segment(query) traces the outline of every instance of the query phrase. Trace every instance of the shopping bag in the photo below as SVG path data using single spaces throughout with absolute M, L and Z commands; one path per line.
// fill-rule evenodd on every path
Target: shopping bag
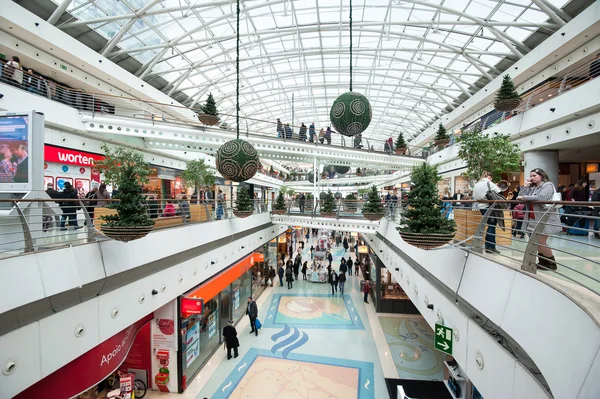
M 262 325 L 258 318 L 255 321 L 255 328 L 258 330 L 262 328 Z

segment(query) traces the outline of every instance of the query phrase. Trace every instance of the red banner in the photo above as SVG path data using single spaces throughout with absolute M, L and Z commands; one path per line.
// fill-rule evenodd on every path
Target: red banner
M 93 166 L 94 162 L 98 160 L 102 160 L 106 157 L 102 155 L 84 152 L 81 151 L 45 145 L 44 148 L 44 162 L 52 162 L 64 164 L 71 164 L 83 166 Z
M 153 319 L 154 315 L 150 314 L 102 343 L 36 383 L 14 397 L 14 399 L 33 399 L 49 397 L 56 398 L 71 398 L 76 396 L 101 382 L 118 368 L 126 357 L 139 330 L 147 323 Z
M 186 318 L 194 314 L 202 314 L 204 306 L 203 299 L 199 298 L 191 298 L 181 297 L 181 313 L 183 318 Z

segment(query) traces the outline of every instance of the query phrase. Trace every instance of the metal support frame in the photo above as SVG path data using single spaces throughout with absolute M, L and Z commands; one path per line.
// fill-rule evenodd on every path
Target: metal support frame
M 541 217 L 537 223 L 528 241 L 522 261 L 521 270 L 536 274 L 537 268 L 536 255 L 534 251 L 537 246 L 542 235 L 543 230 L 546 226 L 546 223 L 550 216 L 552 212 L 556 212 L 556 205 L 552 205 Z
M 87 242 L 91 242 L 95 241 L 95 229 L 92 218 L 91 217 L 84 203 L 80 199 L 79 204 L 80 206 L 84 215 L 85 221 L 88 228 L 87 229 Z
M 23 212 L 19 206 L 18 201 L 13 201 L 14 206 L 20 219 L 23 231 L 24 239 L 24 253 L 34 252 L 33 238 L 27 221 L 25 216 Z
M 473 251 L 477 253 L 483 253 L 485 245 L 485 236 L 487 233 L 487 222 L 491 213 L 496 207 L 496 203 L 492 203 L 487 209 L 486 213 L 482 217 L 474 235 L 472 247 Z

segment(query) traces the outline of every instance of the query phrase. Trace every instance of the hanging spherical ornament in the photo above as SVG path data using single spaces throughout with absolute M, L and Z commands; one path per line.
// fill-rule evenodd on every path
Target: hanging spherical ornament
M 251 179 L 256 173 L 260 165 L 259 157 L 255 148 L 247 141 L 239 139 L 234 139 L 223 144 L 218 150 L 216 156 L 216 165 L 217 169 L 225 179 L 231 180 L 237 182 L 242 182 Z
M 310 183 L 314 183 L 315 180 L 314 171 L 310 171 L 307 176 L 307 179 Z M 317 176 L 317 181 L 319 180 L 319 176 Z
M 361 94 L 351 91 L 340 95 L 334 102 L 331 108 L 330 115 L 331 122 L 337 132 L 346 136 L 353 136 L 363 132 L 370 124 L 372 117 L 372 108 L 367 98 Z

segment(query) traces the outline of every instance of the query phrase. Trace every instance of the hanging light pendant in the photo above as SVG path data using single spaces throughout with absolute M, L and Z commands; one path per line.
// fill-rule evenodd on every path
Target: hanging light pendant
M 350 91 L 339 96 L 334 102 L 330 111 L 330 120 L 336 131 L 345 136 L 353 136 L 363 132 L 370 124 L 372 117 L 372 109 L 369 101 L 365 96 L 352 90 L 353 69 L 352 46 L 352 0 L 350 0 Z
M 248 142 L 239 138 L 239 113 L 240 109 L 239 102 L 239 77 L 240 73 L 239 69 L 240 17 L 240 7 L 239 0 L 237 0 L 237 31 L 236 58 L 236 129 L 237 135 L 236 139 L 224 143 L 218 150 L 216 156 L 216 167 L 220 174 L 226 179 L 236 182 L 243 182 L 252 178 L 256 173 L 260 165 L 259 157 L 255 148 Z

